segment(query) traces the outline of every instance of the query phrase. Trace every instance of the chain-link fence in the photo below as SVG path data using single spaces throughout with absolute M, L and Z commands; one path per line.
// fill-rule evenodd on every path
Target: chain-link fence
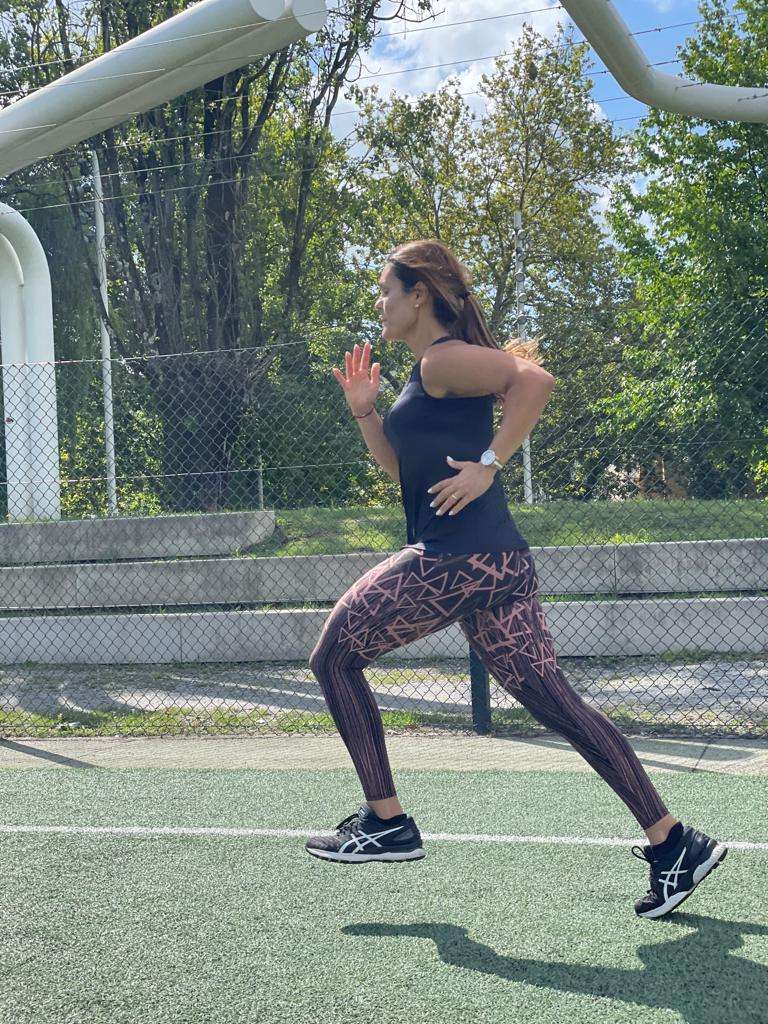
M 0 730 L 4 735 L 244 733 L 335 731 L 308 659 L 333 604 L 362 574 L 407 543 L 399 486 L 374 463 L 331 371 L 356 340 L 339 331 L 321 354 L 299 345 L 113 360 L 106 404 L 101 360 L 3 366 L 3 435 L 0 447 L 1 654 Z M 559 382 L 530 441 L 534 503 L 526 503 L 519 451 L 500 475 L 514 516 L 535 552 L 541 595 L 561 665 L 577 690 L 627 730 L 768 735 L 768 312 L 764 301 L 718 303 L 709 297 L 675 306 L 624 310 L 619 332 L 600 337 L 543 340 L 545 364 Z M 388 729 L 537 730 L 539 725 L 474 661 L 457 624 L 382 657 L 365 670 Z M 384 353 L 379 411 L 383 414 L 407 379 L 412 354 L 402 345 Z M 114 480 L 105 451 L 105 420 L 114 433 Z M 117 515 L 110 515 L 109 493 L 117 496 Z

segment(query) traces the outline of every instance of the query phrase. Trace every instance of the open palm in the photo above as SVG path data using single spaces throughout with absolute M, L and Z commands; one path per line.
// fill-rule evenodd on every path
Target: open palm
M 361 348 L 356 342 L 352 354 L 345 352 L 345 374 L 335 367 L 331 369 L 344 391 L 346 400 L 353 414 L 360 415 L 370 410 L 375 403 L 379 391 L 380 373 L 380 362 L 374 362 L 369 371 L 371 345 L 366 341 Z

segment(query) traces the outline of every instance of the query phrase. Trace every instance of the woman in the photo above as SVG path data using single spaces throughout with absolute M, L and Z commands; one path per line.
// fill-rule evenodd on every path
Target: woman
M 346 374 L 333 370 L 372 453 L 384 470 L 400 483 L 407 526 L 407 546 L 373 568 L 349 588 L 332 609 L 309 663 L 360 778 L 367 802 L 337 826 L 334 835 L 311 837 L 305 849 L 318 858 L 346 862 L 415 860 L 425 857 L 420 831 L 397 798 L 384 741 L 382 718 L 362 670 L 381 655 L 457 622 L 488 672 L 544 725 L 565 737 L 628 806 L 650 842 L 631 851 L 650 864 L 651 889 L 634 904 L 638 916 L 660 918 L 679 905 L 725 856 L 728 848 L 670 815 L 627 740 L 604 714 L 586 704 L 569 684 L 558 666 L 539 598 L 533 556 L 510 515 L 498 473 L 537 423 L 555 380 L 534 361 L 535 350 L 518 343 L 501 350 L 494 341 L 470 285 L 470 274 L 445 244 L 431 239 L 402 244 L 388 257 L 379 280 L 383 341 L 404 341 L 417 361 L 400 395 L 382 422 L 373 408 L 378 391 L 380 364 L 369 367 L 370 343 L 345 355 Z M 503 421 L 493 437 L 492 413 L 494 398 L 504 401 Z

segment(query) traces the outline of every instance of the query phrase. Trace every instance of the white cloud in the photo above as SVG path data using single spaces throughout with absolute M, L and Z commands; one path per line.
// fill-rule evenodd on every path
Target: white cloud
M 361 85 L 376 83 L 382 96 L 393 92 L 414 95 L 433 91 L 450 77 L 458 83 L 461 92 L 475 91 L 482 75 L 492 70 L 493 60 L 475 60 L 508 51 L 521 32 L 525 19 L 546 35 L 554 35 L 561 13 L 560 8 L 552 3 L 551 10 L 524 17 L 497 17 L 499 10 L 497 0 L 443 0 L 438 13 L 418 27 L 398 19 L 389 23 L 365 62 L 369 69 L 362 74 L 384 73 L 383 77 L 363 79 Z M 530 0 L 514 0 L 503 10 L 506 14 L 530 9 Z M 424 70 L 406 71 L 418 67 Z

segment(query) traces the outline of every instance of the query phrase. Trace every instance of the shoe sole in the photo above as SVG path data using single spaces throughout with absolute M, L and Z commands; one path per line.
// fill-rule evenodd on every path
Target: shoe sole
M 347 863 L 361 863 L 377 861 L 387 863 L 414 861 L 424 859 L 426 851 L 421 848 L 409 851 L 392 851 L 379 854 L 362 854 L 338 853 L 333 851 L 305 848 L 313 856 L 329 861 Z
M 709 858 L 695 869 L 693 875 L 693 885 L 690 889 L 672 896 L 661 906 L 645 912 L 640 912 L 637 916 L 650 919 L 656 919 L 667 915 L 683 903 L 695 890 L 700 882 L 724 861 L 729 848 L 724 844 L 717 844 L 713 849 Z

